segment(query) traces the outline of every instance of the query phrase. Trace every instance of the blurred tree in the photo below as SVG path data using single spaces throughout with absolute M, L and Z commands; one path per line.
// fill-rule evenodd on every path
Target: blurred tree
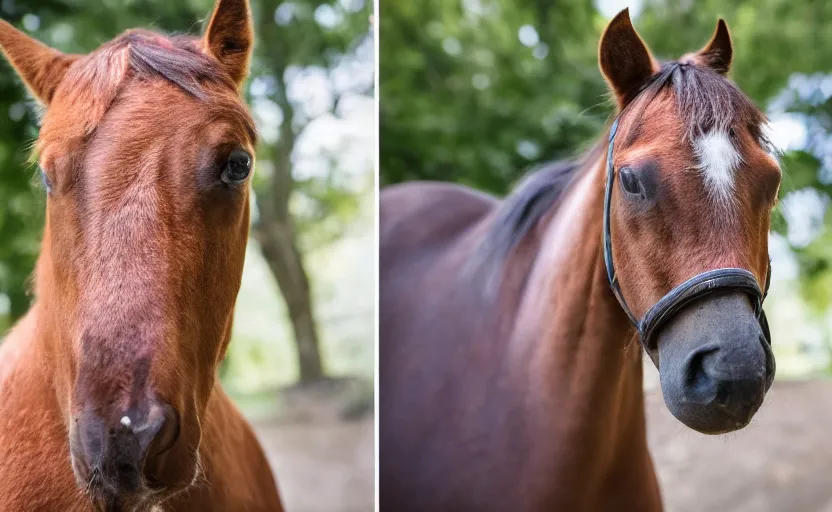
M 329 84 L 330 99 L 324 98 L 324 105 L 311 111 L 303 106 L 303 93 L 292 95 L 290 88 L 290 77 L 305 73 L 327 78 L 368 37 L 370 4 L 362 0 L 348 0 L 337 2 L 264 0 L 258 4 L 256 32 L 259 40 L 257 60 L 253 69 L 253 83 L 258 83 L 255 105 L 265 109 L 270 105 L 276 105 L 281 119 L 277 136 L 267 144 L 262 145 L 261 154 L 267 157 L 271 165 L 262 168 L 255 182 L 258 211 L 252 233 L 277 281 L 286 303 L 296 341 L 300 381 L 304 383 L 322 379 L 325 375 L 308 276 L 304 266 L 298 238 L 298 220 L 302 225 L 308 217 L 292 218 L 293 194 L 300 193 L 313 205 L 311 216 L 317 221 L 330 216 L 334 210 L 351 210 L 352 193 L 338 187 L 330 171 L 323 176 L 299 181 L 293 170 L 298 142 L 302 133 L 316 117 L 336 112 L 340 98 L 345 94 L 356 92 L 354 88 L 339 89 Z M 358 84 L 359 93 L 372 94 L 371 84 Z M 343 233 L 343 225 L 329 233 Z
M 610 110 L 604 98 L 605 88 L 596 66 L 597 16 L 591 2 L 496 1 L 492 2 L 427 0 L 420 2 L 385 2 L 380 15 L 381 60 L 380 99 L 381 175 L 383 184 L 415 179 L 450 180 L 501 194 L 530 164 L 571 155 L 597 133 Z
M 25 107 L 26 95 L 19 82 L 11 73 L 1 73 L 0 78 L 0 113 L 6 118 L 0 125 L 0 195 L 6 203 L 0 211 L 0 290 L 8 299 L 8 314 L 15 320 L 28 310 L 30 301 L 27 295 L 26 281 L 33 268 L 39 245 L 39 231 L 32 226 L 42 226 L 43 197 L 33 191 L 33 173 L 26 163 L 28 155 L 25 148 L 33 138 L 34 113 Z
M 8 298 L 8 315 L 11 320 L 17 319 L 28 310 L 30 303 L 27 285 L 39 248 L 40 227 L 42 226 L 44 201 L 42 193 L 34 187 L 34 174 L 28 163 L 28 147 L 36 135 L 37 112 L 27 106 L 27 95 L 20 82 L 8 66 L 4 66 L 0 75 L 0 163 L 0 195 L 6 203 L 0 206 L 0 294 Z M 5 20 L 18 25 L 24 24 L 34 29 L 39 25 L 40 18 L 32 16 L 31 9 L 46 17 L 67 15 L 67 6 L 58 0 L 44 0 L 39 2 L 31 2 L 31 8 L 18 9 L 11 3 L 4 3 L 0 9 Z

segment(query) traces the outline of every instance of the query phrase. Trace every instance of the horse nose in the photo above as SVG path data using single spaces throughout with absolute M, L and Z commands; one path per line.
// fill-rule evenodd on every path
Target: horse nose
M 178 417 L 170 405 L 150 399 L 143 407 L 134 407 L 106 419 L 93 412 L 82 413 L 77 422 L 77 432 L 73 439 L 72 456 L 82 459 L 74 462 L 79 478 L 94 485 L 101 485 L 122 494 L 134 493 L 142 487 L 144 480 L 144 468 L 154 458 L 172 446 L 178 435 Z M 95 482 L 96 477 L 102 481 Z

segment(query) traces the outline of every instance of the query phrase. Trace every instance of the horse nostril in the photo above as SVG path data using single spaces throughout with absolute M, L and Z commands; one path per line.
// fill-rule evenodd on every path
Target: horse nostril
M 689 357 L 686 372 L 686 385 L 689 397 L 693 399 L 693 401 L 704 404 L 710 403 L 717 397 L 718 391 L 718 382 L 711 376 L 707 370 L 709 360 L 711 360 L 719 349 L 714 347 L 708 347 L 697 351 Z
M 118 474 L 128 474 L 132 472 L 136 469 L 132 464 L 120 463 L 118 465 L 117 463 L 115 468 Z
M 172 447 L 179 435 L 179 423 L 178 416 L 175 411 L 170 405 L 162 403 L 154 403 L 151 407 L 148 419 L 144 443 L 147 459 L 151 459 L 163 453 Z
M 713 347 L 708 347 L 698 351 L 690 356 L 686 377 L 686 400 L 702 406 L 716 406 L 734 416 L 741 417 L 744 422 L 748 410 L 755 410 L 766 390 L 766 371 L 764 362 L 756 363 L 749 362 L 750 357 L 738 350 L 733 352 Z

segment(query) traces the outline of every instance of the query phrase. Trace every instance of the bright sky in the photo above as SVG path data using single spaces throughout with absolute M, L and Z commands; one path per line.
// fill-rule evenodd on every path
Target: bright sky
M 641 11 L 643 3 L 643 0 L 596 0 L 595 3 L 597 9 L 606 17 L 611 18 L 625 8 L 629 7 L 631 19 L 637 17 Z

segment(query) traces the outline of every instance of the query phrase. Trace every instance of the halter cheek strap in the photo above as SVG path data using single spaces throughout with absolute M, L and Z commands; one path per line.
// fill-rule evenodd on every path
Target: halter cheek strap
M 640 322 L 634 315 L 627 305 L 623 297 L 616 275 L 612 257 L 611 226 L 610 228 L 611 217 L 610 213 L 611 207 L 611 199 L 614 182 L 614 167 L 612 160 L 614 145 L 614 138 L 617 131 L 619 120 L 616 118 L 611 127 L 610 131 L 607 158 L 607 168 L 608 168 L 605 192 L 603 228 L 603 245 L 605 265 L 608 281 L 613 292 L 625 313 L 636 328 Z
M 603 251 L 607 277 L 612 291 L 624 311 L 637 330 L 642 344 L 657 368 L 659 367 L 657 336 L 662 327 L 676 314 L 694 301 L 717 292 L 734 291 L 744 292 L 751 298 L 755 313 L 767 342 L 772 343 L 767 320 L 762 305 L 770 287 L 771 267 L 770 259 L 767 271 L 765 289 L 761 291 L 755 276 L 749 270 L 737 268 L 722 268 L 703 272 L 674 287 L 646 312 L 643 318 L 637 319 L 624 299 L 616 274 L 613 261 L 611 234 L 611 200 L 615 174 L 613 160 L 614 139 L 618 128 L 618 118 L 611 125 L 607 157 L 607 174 L 604 205 L 603 234 Z

